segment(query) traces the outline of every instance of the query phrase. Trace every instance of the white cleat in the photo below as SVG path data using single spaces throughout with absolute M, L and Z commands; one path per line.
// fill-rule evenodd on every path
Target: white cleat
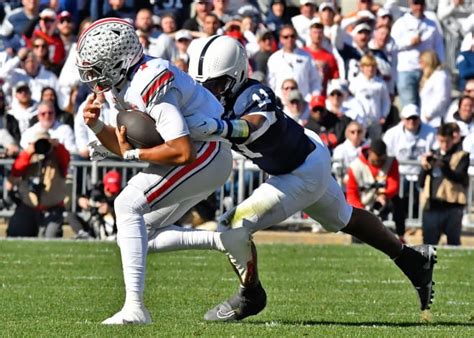
M 148 311 L 145 307 L 141 307 L 143 308 L 138 308 L 133 310 L 129 310 L 123 309 L 111 317 L 103 321 L 101 324 L 110 325 L 114 325 L 137 324 L 151 324 L 152 322 L 150 315 Z

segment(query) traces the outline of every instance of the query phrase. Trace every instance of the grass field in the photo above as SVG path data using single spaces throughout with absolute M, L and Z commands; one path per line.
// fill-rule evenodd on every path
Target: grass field
M 415 292 L 399 270 L 383 255 L 365 246 L 262 245 L 259 249 L 261 278 L 268 294 L 268 306 L 262 313 L 238 323 L 207 323 L 201 319 L 206 310 L 233 293 L 236 288 L 236 280 L 224 256 L 216 252 L 194 251 L 150 255 L 148 261 L 145 300 L 155 322 L 149 326 L 108 327 L 97 324 L 120 309 L 124 295 L 118 247 L 113 243 L 13 241 L 0 240 L 0 337 L 86 337 L 135 337 L 230 336 L 245 337 L 283 336 L 392 337 L 474 337 L 474 251 L 439 249 L 435 273 L 436 295 L 430 323 L 422 322 Z

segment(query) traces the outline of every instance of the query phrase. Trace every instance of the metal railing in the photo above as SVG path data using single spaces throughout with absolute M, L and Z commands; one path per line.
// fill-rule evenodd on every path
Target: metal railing
M 81 160 L 72 160 L 70 166 L 67 181 L 70 188 L 68 207 L 70 211 L 76 211 L 77 197 L 86 194 L 96 182 L 100 181 L 104 174 L 109 170 L 114 169 L 120 171 L 122 175 L 122 187 L 133 176 L 148 166 L 144 162 L 128 162 L 117 160 L 89 161 Z M 240 155 L 234 153 L 234 169 L 226 184 L 215 193 L 219 202 L 216 217 L 241 202 L 248 196 L 265 180 L 266 174 Z M 401 181 L 406 181 L 408 187 L 404 189 L 400 183 L 400 198 L 408 191 L 409 208 L 406 223 L 407 227 L 420 227 L 422 212 L 420 203 L 418 203 L 419 210 L 415 211 L 415 194 L 417 182 L 417 175 L 405 180 L 405 175 L 401 175 Z M 468 203 L 465 209 L 464 227 L 474 228 L 473 190 L 474 186 L 474 166 L 470 166 L 468 197 Z M 9 175 L 13 161 L 12 159 L 0 159 L 0 171 L 4 180 L 3 198 L 6 198 L 5 179 Z M 315 222 L 310 219 L 305 218 L 303 213 L 298 213 L 282 223 L 311 224 Z M 334 167 L 333 174 L 341 185 L 347 169 L 340 165 Z M 10 217 L 14 210 L 0 210 L 0 217 Z M 417 161 L 400 161 L 399 165 L 412 165 L 421 166 Z

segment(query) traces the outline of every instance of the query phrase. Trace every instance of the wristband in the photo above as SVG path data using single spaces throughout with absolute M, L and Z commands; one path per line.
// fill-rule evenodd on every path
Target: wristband
M 130 149 L 132 150 L 128 150 L 123 153 L 123 158 L 126 160 L 139 160 L 139 149 Z
M 104 129 L 105 125 L 101 120 L 97 120 L 96 124 L 94 126 L 90 127 L 89 127 L 96 135 L 98 134 Z
M 227 127 L 226 135 L 221 135 L 232 142 L 237 143 L 242 143 L 249 138 L 250 134 L 250 130 L 248 122 L 242 119 L 238 119 L 234 120 L 223 120 Z

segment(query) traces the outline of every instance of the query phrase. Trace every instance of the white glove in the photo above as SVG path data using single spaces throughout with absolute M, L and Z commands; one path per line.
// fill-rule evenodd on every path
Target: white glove
M 95 140 L 96 141 L 93 141 L 88 144 L 90 160 L 95 161 L 103 160 L 103 159 L 112 155 L 113 155 L 110 151 L 103 146 L 99 141 Z
M 221 120 L 209 117 L 202 114 L 194 114 L 184 118 L 185 119 L 189 129 L 191 138 L 199 140 L 208 140 L 210 136 L 216 135 L 220 136 L 224 134 L 227 129 L 227 125 Z

